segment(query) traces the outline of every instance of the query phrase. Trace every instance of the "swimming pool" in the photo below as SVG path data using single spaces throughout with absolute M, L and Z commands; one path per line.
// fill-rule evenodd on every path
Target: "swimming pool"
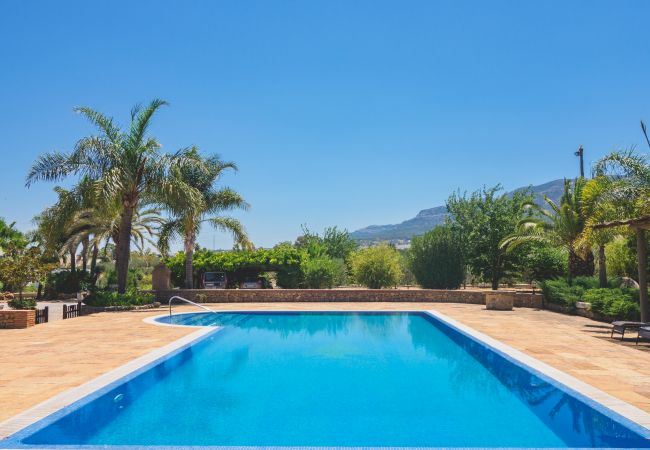
M 302 312 L 246 313 L 192 313 L 157 318 L 162 323 L 197 326 L 220 326 L 213 332 L 11 436 L 0 444 L 7 447 L 100 446 L 208 446 L 351 447 L 610 448 L 650 448 L 649 431 L 522 365 L 427 312 L 379 313 Z

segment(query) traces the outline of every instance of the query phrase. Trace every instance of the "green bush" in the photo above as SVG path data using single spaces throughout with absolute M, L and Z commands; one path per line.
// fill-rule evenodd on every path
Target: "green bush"
M 9 306 L 14 309 L 21 310 L 36 309 L 37 304 L 34 299 L 27 299 L 23 298 L 22 300 L 18 297 L 15 298 L 8 301 Z
M 548 244 L 538 243 L 531 243 L 515 250 L 520 252 L 520 271 L 523 279 L 528 282 L 540 282 L 566 276 L 568 271 L 568 256 L 565 250 Z
M 147 287 L 142 286 L 145 275 L 141 269 L 135 268 L 129 268 L 127 275 L 127 288 L 134 289 L 143 289 Z M 117 272 L 114 268 L 108 271 L 106 285 L 109 286 L 117 286 Z M 150 285 L 150 278 L 149 283 Z
M 599 281 L 597 277 L 581 276 L 577 276 L 570 281 L 573 286 L 578 286 L 586 290 L 591 289 L 595 289 L 599 287 Z
M 462 250 L 458 241 L 451 228 L 444 225 L 434 228 L 421 236 L 417 236 L 412 239 L 410 248 L 408 253 L 409 257 L 410 268 L 416 280 L 423 288 L 442 289 L 458 289 L 463 281 L 465 272 L 461 254 Z
M 73 272 L 68 270 L 60 270 L 62 271 L 53 272 L 48 275 L 45 284 L 45 296 L 48 298 L 55 298 L 60 294 L 74 294 L 87 288 L 92 279 L 91 273 L 79 270 Z
M 130 290 L 128 293 L 120 294 L 114 291 L 99 291 L 92 292 L 84 301 L 86 305 L 99 307 L 118 306 L 136 306 L 154 303 L 154 298 L 153 294 L 139 292 L 135 290 Z
M 541 283 L 542 291 L 546 302 L 560 305 L 568 307 L 574 307 L 576 302 L 581 301 L 585 290 L 583 287 L 576 285 L 571 285 L 564 279 L 558 279 L 556 280 L 548 280 Z
M 592 311 L 613 319 L 628 320 L 639 320 L 640 313 L 638 301 L 638 291 L 630 289 L 611 288 L 597 288 L 587 290 L 583 296 L 583 301 L 590 303 Z
M 301 268 L 304 279 L 304 286 L 308 288 L 322 289 L 323 288 L 330 288 L 344 283 L 346 274 L 346 265 L 342 259 L 336 259 L 325 256 L 319 256 L 321 257 L 309 258 L 304 259 L 301 265 Z
M 387 245 L 379 245 L 354 252 L 351 256 L 352 271 L 357 282 L 372 289 L 379 289 L 385 287 L 392 287 L 397 285 L 402 275 L 400 256 L 396 249 Z

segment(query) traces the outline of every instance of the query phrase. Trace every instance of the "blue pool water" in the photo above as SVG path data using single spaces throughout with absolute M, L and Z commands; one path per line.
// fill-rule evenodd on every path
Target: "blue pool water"
M 224 327 L 172 356 L 146 368 L 126 382 L 116 384 L 11 438 L 14 445 L 307 446 L 494 447 L 650 447 L 644 430 L 598 407 L 593 407 L 446 324 L 424 313 L 197 313 L 158 319 L 179 324 L 220 325 Z

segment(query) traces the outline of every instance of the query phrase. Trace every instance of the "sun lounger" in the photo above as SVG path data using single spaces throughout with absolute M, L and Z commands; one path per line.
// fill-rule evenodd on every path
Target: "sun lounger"
M 645 326 L 647 327 L 640 327 L 638 330 L 638 334 L 636 342 L 637 346 L 638 344 L 640 339 L 650 339 L 650 326 Z
M 621 335 L 621 340 L 623 340 L 626 331 L 630 330 L 634 331 L 638 331 L 642 327 L 646 326 L 650 326 L 650 323 L 639 322 L 629 321 L 616 321 L 612 323 L 611 338 L 616 333 Z

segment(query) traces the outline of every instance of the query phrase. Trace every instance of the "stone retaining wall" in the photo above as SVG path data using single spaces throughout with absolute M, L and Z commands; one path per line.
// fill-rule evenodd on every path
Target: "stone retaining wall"
M 209 303 L 241 303 L 264 302 L 418 302 L 451 303 L 485 304 L 485 291 L 469 290 L 436 290 L 420 289 L 408 290 L 386 289 L 377 290 L 369 289 L 338 289 L 334 290 L 322 289 L 285 289 L 251 290 L 225 289 L 227 290 L 179 289 L 175 290 L 163 290 L 155 291 L 156 301 L 166 304 L 172 296 L 177 295 L 192 301 L 197 301 L 197 294 L 201 294 L 206 298 L 198 300 Z M 538 294 L 518 293 L 499 290 L 499 294 L 513 296 L 514 307 L 542 308 L 542 296 Z
M 6 329 L 27 328 L 35 325 L 35 310 L 0 310 L 0 329 Z

